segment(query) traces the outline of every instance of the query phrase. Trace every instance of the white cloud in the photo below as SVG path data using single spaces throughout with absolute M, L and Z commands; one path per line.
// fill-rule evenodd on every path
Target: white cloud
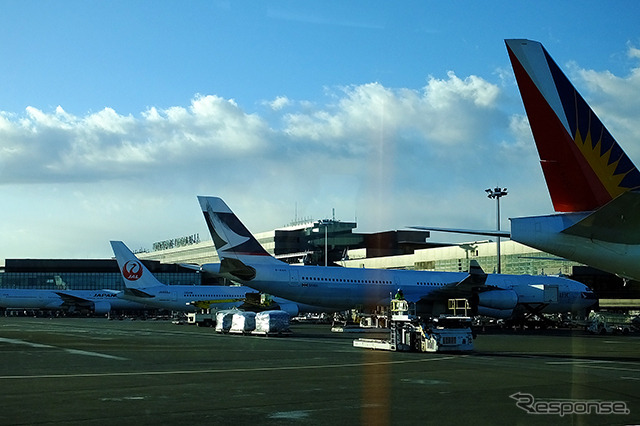
M 637 118 L 640 114 L 640 64 L 630 70 L 626 76 L 618 76 L 608 71 L 598 71 L 580 68 L 575 64 L 571 65 L 572 74 L 576 75 L 578 80 L 576 86 L 586 86 L 586 91 L 580 90 L 596 113 L 630 157 L 640 163 L 640 147 L 636 142 L 640 137 L 637 124 Z M 630 58 L 640 59 L 637 48 L 629 47 L 628 54 Z
M 461 78 L 450 72 L 445 79 L 430 78 L 423 89 L 389 88 L 377 82 L 331 90 L 326 105 L 282 97 L 272 101 L 267 117 L 248 112 L 233 100 L 211 95 L 196 95 L 188 105 L 165 108 L 149 107 L 138 115 L 122 115 L 110 108 L 78 117 L 58 107 L 50 113 L 31 106 L 22 114 L 0 111 L 0 195 L 10 207 L 0 210 L 0 230 L 6 243 L 0 249 L 0 257 L 60 257 L 60 252 L 79 257 L 110 256 L 108 239 L 122 239 L 138 247 L 166 238 L 200 232 L 207 237 L 195 195 L 221 195 L 254 232 L 263 231 L 288 223 L 298 206 L 299 216 L 328 217 L 334 207 L 339 219 L 350 220 L 357 216 L 360 230 L 376 231 L 416 224 L 492 228 L 495 212 L 483 189 L 496 184 L 509 187 L 511 193 L 504 201 L 504 218 L 521 215 L 550 212 L 550 205 L 528 126 L 520 108 L 517 115 L 504 110 L 501 88 L 477 76 Z M 636 87 L 634 77 L 622 78 L 584 72 L 608 102 L 617 94 L 616 86 Z M 629 110 L 606 111 L 606 115 L 630 120 Z
M 155 165 L 170 164 L 179 168 L 189 168 L 192 160 L 212 160 L 249 153 L 256 154 L 264 148 L 265 137 L 269 135 L 269 129 L 263 119 L 255 115 L 245 113 L 233 100 L 227 100 L 214 96 L 198 96 L 193 99 L 189 108 L 173 107 L 166 110 L 150 109 L 142 113 L 139 118 L 119 115 L 115 110 L 108 108 L 81 118 L 67 113 L 60 107 L 50 114 L 33 107 L 27 107 L 25 116 L 19 118 L 11 114 L 3 113 L 0 123 L 0 150 L 8 154 L 0 158 L 0 174 L 4 182 L 16 182 L 81 181 L 109 179 L 113 171 L 133 175 L 150 172 L 148 168 L 140 168 L 141 165 Z
M 104 108 L 104 109 L 96 113 L 90 115 L 84 119 L 88 131 L 93 131 L 123 135 L 127 134 L 132 131 L 136 123 L 135 119 L 131 115 L 127 116 L 118 115 L 112 108 Z M 73 121 L 73 117 L 63 112 L 61 114 L 57 111 L 63 111 L 60 106 L 56 111 L 56 115 L 59 115 L 71 122 Z
M 493 106 L 499 92 L 498 88 L 494 85 L 477 76 L 469 76 L 463 80 L 456 76 L 453 71 L 448 71 L 449 80 L 439 80 L 432 77 L 429 81 L 428 85 L 425 91 L 428 102 L 437 108 L 447 108 L 456 105 L 462 101 L 469 101 L 478 106 L 487 107 Z
M 272 101 L 267 103 L 272 110 L 277 111 L 281 110 L 286 107 L 291 105 L 293 103 L 285 96 L 278 96 Z
M 640 59 L 640 49 L 632 45 L 629 45 L 628 48 L 628 57 L 633 58 Z
M 478 131 L 489 128 L 500 117 L 496 113 L 498 96 L 500 91 L 498 87 L 476 76 L 472 76 L 462 80 L 450 71 L 446 80 L 439 80 L 432 77 L 422 91 L 403 89 L 394 90 L 375 83 L 343 88 L 343 96 L 339 98 L 337 103 L 315 111 L 292 113 L 285 116 L 285 132 L 292 137 L 301 140 L 307 139 L 323 145 L 327 148 L 343 147 L 345 143 L 351 147 L 350 152 L 358 153 L 371 149 L 374 142 L 380 139 L 401 139 L 409 134 L 414 139 L 413 144 L 456 145 L 473 144 L 479 139 Z

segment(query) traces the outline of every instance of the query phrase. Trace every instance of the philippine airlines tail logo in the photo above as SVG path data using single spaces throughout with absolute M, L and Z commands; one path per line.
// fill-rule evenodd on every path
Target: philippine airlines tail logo
M 123 277 L 129 281 L 135 281 L 142 277 L 143 268 L 139 261 L 127 261 L 122 269 L 122 273 Z
M 626 192 L 640 187 L 640 173 L 600 120 L 539 42 L 528 40 L 513 39 L 505 41 L 538 151 L 542 168 L 555 210 L 559 212 L 591 211 L 601 207 Z

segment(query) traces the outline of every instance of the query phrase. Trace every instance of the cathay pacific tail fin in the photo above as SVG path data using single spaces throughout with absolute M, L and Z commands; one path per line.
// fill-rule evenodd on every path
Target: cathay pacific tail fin
M 226 270 L 230 268 L 237 270 L 240 265 L 244 266 L 245 262 L 254 263 L 282 263 L 268 253 L 226 204 L 223 200 L 217 197 L 210 197 L 198 196 L 200 205 L 215 246 L 222 263 L 222 269 Z M 235 260 L 240 262 L 232 262 Z
M 539 42 L 520 39 L 510 39 L 505 41 L 538 151 L 542 168 L 555 210 L 559 212 L 575 212 L 596 210 L 627 191 L 640 187 L 640 173 L 600 120 Z

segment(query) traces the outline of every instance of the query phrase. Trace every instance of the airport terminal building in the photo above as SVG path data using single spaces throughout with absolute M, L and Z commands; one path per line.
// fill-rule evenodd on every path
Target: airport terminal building
M 357 223 L 329 219 L 300 223 L 255 235 L 257 239 L 269 253 L 286 262 L 294 264 L 325 265 L 340 267 L 423 270 L 453 272 L 468 271 L 470 260 L 476 260 L 487 274 L 497 271 L 496 242 L 489 241 L 449 244 L 429 242 L 430 232 L 401 230 L 373 233 L 354 233 Z M 121 290 L 125 288 L 114 259 L 6 259 L 4 268 L 0 273 L 0 288 L 96 290 L 103 289 Z M 635 284 L 625 286 L 621 279 L 574 262 L 558 258 L 509 240 L 502 240 L 501 245 L 501 271 L 506 274 L 565 275 L 589 285 L 601 297 L 637 297 L 627 293 L 637 292 Z M 167 284 L 196 285 L 222 284 L 218 280 L 179 265 L 213 263 L 220 261 L 211 240 L 202 241 L 195 235 L 154 243 L 151 251 L 136 254 L 160 281 Z
M 66 290 L 99 290 L 103 289 L 124 290 L 124 285 L 116 261 L 111 259 L 6 259 L 4 269 L 0 274 L 0 288 Z M 201 283 L 201 277 L 193 271 L 173 264 L 162 264 L 157 261 L 143 260 L 146 267 L 162 282 L 169 284 L 196 285 Z

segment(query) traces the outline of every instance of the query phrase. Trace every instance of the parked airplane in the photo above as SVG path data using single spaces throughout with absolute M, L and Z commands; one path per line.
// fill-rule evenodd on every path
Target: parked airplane
M 137 303 L 118 298 L 118 291 L 110 290 L 58 290 L 36 289 L 14 289 L 0 288 L 0 308 L 8 309 L 28 309 L 61 310 L 72 312 L 83 310 L 91 311 L 96 314 L 105 314 L 113 310 L 135 310 L 148 309 L 148 307 Z
M 361 306 L 366 308 L 389 304 L 392 295 L 401 290 L 408 301 L 416 302 L 421 313 L 440 313 L 446 311 L 446 303 L 449 298 L 470 298 L 473 308 L 478 314 L 501 318 L 507 318 L 524 313 L 556 313 L 581 310 L 595 303 L 595 296 L 586 285 L 564 278 L 543 276 L 485 274 L 477 264 L 467 273 L 351 268 L 289 265 L 268 254 L 224 202 L 221 198 L 198 196 L 199 201 L 208 227 L 221 260 L 220 264 L 202 265 L 202 272 L 210 270 L 256 289 L 299 302 L 345 309 Z
M 519 39 L 505 40 L 538 151 L 542 168 L 556 214 L 543 216 L 511 218 L 511 232 L 482 231 L 427 227 L 413 228 L 509 237 L 513 240 L 545 252 L 586 264 L 628 279 L 640 280 L 640 173 L 600 120 L 539 42 Z
M 528 40 L 506 40 L 506 44 L 540 157 L 542 167 L 555 210 L 561 214 L 547 216 L 511 219 L 512 239 L 535 248 L 593 266 L 626 278 L 640 280 L 640 172 L 540 43 Z
M 253 295 L 256 303 L 259 302 L 259 293 L 253 288 L 242 286 L 207 285 L 203 286 L 187 285 L 167 285 L 159 281 L 129 249 L 122 241 L 111 241 L 111 245 L 122 276 L 126 289 L 119 297 L 163 309 L 187 312 L 195 312 L 199 309 L 228 309 L 245 305 L 248 295 Z M 328 312 L 332 309 L 306 305 L 275 297 L 270 301 L 278 305 L 279 309 L 287 312 L 292 316 L 298 315 L 299 312 Z

